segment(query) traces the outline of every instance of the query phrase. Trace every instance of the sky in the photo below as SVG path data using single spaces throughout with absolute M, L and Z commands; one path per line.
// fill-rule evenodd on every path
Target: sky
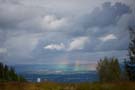
M 8 64 L 66 64 L 75 63 L 80 64 L 97 63 L 98 60 L 106 56 L 109 57 L 116 57 L 122 60 L 125 58 L 127 58 L 128 52 L 127 52 L 129 40 L 128 27 L 135 27 L 135 0 L 0 0 L 0 62 Z

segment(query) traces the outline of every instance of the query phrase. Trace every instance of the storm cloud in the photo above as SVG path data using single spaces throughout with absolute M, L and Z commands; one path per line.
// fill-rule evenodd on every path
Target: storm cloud
M 101 58 L 105 56 L 115 56 L 121 59 L 126 57 L 127 53 L 129 39 L 128 30 L 128 26 L 135 27 L 135 8 L 134 3 L 133 5 L 134 0 L 128 0 L 130 1 L 122 0 L 117 1 L 113 0 L 96 0 L 93 2 L 90 0 L 73 0 L 70 2 L 67 0 L 58 0 L 54 1 L 46 0 L 4 0 L 0 0 L 0 61 L 11 64 L 35 63 L 56 63 L 60 62 L 65 63 L 73 63 L 77 62 L 84 63 L 88 63 L 95 62 Z

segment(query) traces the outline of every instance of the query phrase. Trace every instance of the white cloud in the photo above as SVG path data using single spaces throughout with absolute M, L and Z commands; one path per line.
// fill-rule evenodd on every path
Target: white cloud
M 46 17 L 45 15 L 41 23 L 42 27 L 42 28 L 53 29 L 51 30 L 58 29 L 61 27 L 65 26 L 67 22 L 67 19 L 65 18 L 57 18 L 56 16 L 52 15 L 47 15 Z
M 73 39 L 73 40 L 69 45 L 68 51 L 74 50 L 83 49 L 85 44 L 88 42 L 88 37 L 80 37 Z
M 107 35 L 99 38 L 99 39 L 104 42 L 115 39 L 117 39 L 117 37 L 113 34 L 109 34 Z
M 51 44 L 44 47 L 44 49 L 55 50 L 64 50 L 65 49 L 65 45 L 62 43 L 58 44 Z
M 88 41 L 88 37 L 80 37 L 73 39 L 69 44 L 69 46 L 68 44 L 66 49 L 66 47 L 63 43 L 57 44 L 51 44 L 44 47 L 44 49 L 55 50 L 63 50 L 67 51 L 78 50 L 83 49 L 85 45 Z
M 6 53 L 7 51 L 7 49 L 5 48 L 0 48 L 0 53 Z

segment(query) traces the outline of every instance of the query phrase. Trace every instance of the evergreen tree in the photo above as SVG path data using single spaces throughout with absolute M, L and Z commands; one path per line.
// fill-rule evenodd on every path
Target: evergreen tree
M 4 78 L 4 68 L 3 63 L 0 62 L 0 77 L 3 78 Z
M 102 61 L 102 58 L 98 63 L 97 69 L 100 81 L 102 82 L 106 81 L 104 82 L 118 81 L 120 80 L 121 72 L 119 64 L 117 59 L 115 58 L 109 58 L 105 57 Z
M 131 28 L 129 28 L 130 33 L 130 37 L 129 50 L 129 54 L 130 62 L 131 64 L 135 64 L 135 31 Z
M 5 65 L 4 68 L 4 78 L 5 80 L 9 80 L 8 73 L 9 75 L 9 69 L 7 65 Z
M 129 78 L 129 80 L 134 81 L 135 81 L 135 32 L 131 27 L 129 28 L 130 36 L 129 49 L 129 58 L 130 60 L 129 61 L 125 61 L 125 69 Z
M 8 67 L 8 66 L 3 64 L 3 63 L 0 62 L 0 82 L 7 81 L 21 81 L 19 82 L 27 81 L 21 76 L 16 74 L 16 73 L 13 67 Z
M 17 74 L 15 72 L 14 68 L 12 66 L 10 69 L 10 76 L 12 77 L 11 80 L 16 81 L 18 80 Z

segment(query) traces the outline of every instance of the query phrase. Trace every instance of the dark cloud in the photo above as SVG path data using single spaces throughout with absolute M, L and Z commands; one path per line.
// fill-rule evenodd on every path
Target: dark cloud
M 27 4 L 25 0 L 20 1 L 16 0 L 0 0 L 0 48 L 7 48 L 8 56 L 4 55 L 5 57 L 5 62 L 19 63 L 19 62 L 23 63 L 27 62 L 31 63 L 47 63 L 51 61 L 54 63 L 60 62 L 62 60 L 66 60 L 63 62 L 75 62 L 80 59 L 80 61 L 83 60 L 87 62 L 91 62 L 107 55 L 111 56 L 113 52 L 113 56 L 123 57 L 125 51 L 128 47 L 128 26 L 134 26 L 134 15 L 133 8 L 121 2 L 111 3 L 113 2 L 106 2 L 91 11 L 88 10 L 78 13 L 78 11 L 72 11 L 71 15 L 66 13 L 61 13 L 55 9 L 51 11 L 46 12 L 46 7 L 40 6 L 41 2 L 40 1 L 36 4 Z M 65 46 L 63 50 L 56 50 L 58 49 L 51 50 L 43 48 L 48 45 L 60 45 L 61 43 Z M 121 51 L 120 55 L 115 54 L 114 51 Z M 101 52 L 111 52 L 108 54 L 106 53 L 98 54 L 99 50 Z M 68 11 L 66 7 L 62 8 Z M 72 46 L 72 50 L 68 49 Z M 86 12 L 90 12 L 87 15 Z M 60 7 L 55 7 L 58 8 Z
M 128 6 L 125 4 L 118 2 L 114 4 L 113 4 L 110 2 L 106 2 L 101 5 L 103 6 L 99 8 L 99 7 L 94 9 L 91 13 L 84 15 L 80 17 L 75 18 L 75 24 L 73 24 L 72 29 L 74 30 L 69 30 L 70 35 L 77 36 L 85 35 L 89 35 L 93 37 L 95 37 L 99 36 L 104 35 L 110 32 L 114 32 L 112 33 L 117 32 L 115 28 L 120 27 L 117 25 L 120 20 L 121 20 L 123 16 L 127 15 L 131 15 L 133 14 L 131 8 L 130 10 L 130 6 Z M 130 16 L 129 17 L 125 17 L 126 19 L 122 21 L 128 24 L 121 26 L 122 27 L 127 27 L 129 24 L 130 21 L 130 24 L 134 22 L 132 19 L 134 17 Z M 109 30 L 108 31 L 109 27 L 114 27 L 114 30 Z
M 112 25 L 116 25 L 119 20 L 124 14 L 131 13 L 130 7 L 124 4 L 120 3 L 116 3 L 113 5 L 109 2 L 107 2 L 103 4 L 102 7 L 103 8 L 96 8 L 90 15 L 86 15 L 86 17 L 84 19 L 83 23 L 85 27 L 93 27 L 91 26 L 96 27 L 94 26 L 99 27 L 100 27 L 100 28 Z
M 90 52 L 93 51 L 100 51 L 117 50 L 124 50 L 128 48 L 128 26 L 132 25 L 134 23 L 133 16 L 133 10 L 128 6 L 127 5 L 120 2 L 113 4 L 109 2 L 105 2 L 107 3 L 102 4 L 102 8 L 97 8 L 95 9 L 89 14 L 79 17 L 79 20 L 77 17 L 77 21 L 75 25 L 74 26 L 73 31 L 70 32 L 70 35 L 77 36 L 87 36 L 90 38 L 90 42 L 85 46 L 84 51 Z M 99 38 L 103 37 L 110 34 L 111 34 L 115 35 L 117 39 L 113 40 L 110 40 L 106 42 L 102 42 Z

